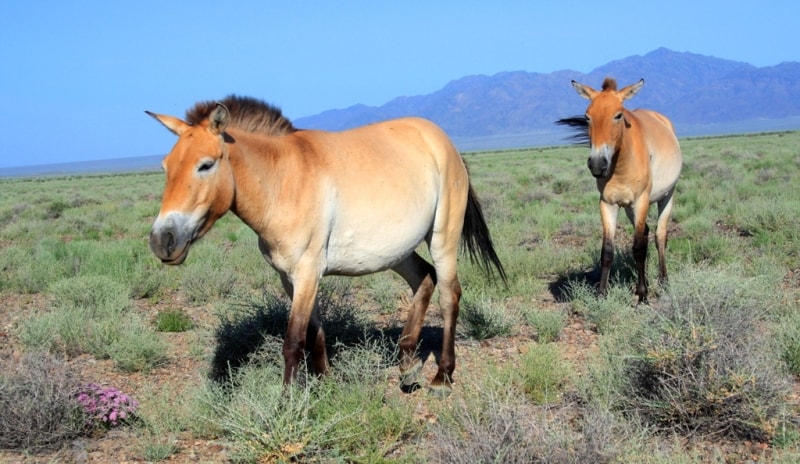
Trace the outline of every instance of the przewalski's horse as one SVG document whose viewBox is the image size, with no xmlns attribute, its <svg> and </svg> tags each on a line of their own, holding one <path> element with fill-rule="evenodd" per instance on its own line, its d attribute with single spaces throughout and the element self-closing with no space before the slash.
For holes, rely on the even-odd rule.
<svg viewBox="0 0 800 464">
<path fill-rule="evenodd" d="M 642 109 L 630 111 L 623 107 L 623 102 L 636 94 L 644 84 L 644 79 L 618 91 L 615 79 L 605 78 L 600 92 L 575 81 L 571 81 L 578 94 L 590 101 L 584 116 L 561 119 L 557 123 L 579 129 L 578 139 L 588 139 L 590 146 L 588 166 L 596 181 L 600 196 L 600 209 L 603 231 L 603 241 L 601 255 L 601 274 L 598 295 L 606 295 L 614 251 L 614 241 L 619 207 L 623 207 L 634 228 L 633 251 L 638 277 L 635 293 L 640 302 L 646 302 L 648 290 L 645 265 L 647 254 L 649 228 L 646 221 L 650 204 L 658 203 L 656 243 L 659 260 L 659 276 L 662 282 L 668 280 L 665 257 L 668 224 L 673 206 L 673 194 L 681 171 L 682 155 L 671 121 L 658 112 Z"/>
<path fill-rule="evenodd" d="M 179 265 L 185 260 L 192 244 L 201 238 L 226 211 L 231 211 L 258 234 L 260 252 L 277 273 L 292 302 L 283 350 L 285 362 L 284 383 L 292 382 L 307 349 L 315 372 L 322 374 L 329 370 L 325 339 L 315 302 L 322 275 L 362 275 L 390 269 L 401 275 L 413 290 L 412 308 L 400 338 L 400 369 L 405 387 L 413 384 L 423 362 L 415 355 L 421 328 L 435 285 L 439 286 L 439 300 L 444 318 L 442 354 L 430 388 L 444 393 L 450 391 L 455 364 L 454 339 L 462 289 L 457 276 L 457 257 L 460 239 L 473 260 L 479 260 L 490 277 L 494 266 L 505 282 L 505 272 L 495 251 L 479 203 L 471 185 L 464 161 L 445 133 L 430 121 L 416 118 L 396 119 L 341 132 L 298 130 L 276 109 L 256 99 L 230 96 L 220 102 L 200 102 L 187 112 L 186 120 L 147 112 L 179 137 L 176 144 L 162 162 L 167 177 L 161 207 L 150 234 L 150 248 L 164 264 Z M 434 264 L 430 264 L 414 251 L 425 240 Z"/>
</svg>

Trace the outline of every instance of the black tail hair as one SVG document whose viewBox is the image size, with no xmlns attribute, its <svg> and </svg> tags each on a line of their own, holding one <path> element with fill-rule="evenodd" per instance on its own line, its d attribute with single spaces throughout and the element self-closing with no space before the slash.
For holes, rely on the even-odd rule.
<svg viewBox="0 0 800 464">
<path fill-rule="evenodd" d="M 472 262 L 481 264 L 485 272 L 489 277 L 493 277 L 494 273 L 490 263 L 496 269 L 504 283 L 507 285 L 507 277 L 502 264 L 495 251 L 489 231 L 482 212 L 482 208 L 471 184 L 469 190 L 467 206 L 462 233 L 462 247 L 466 249 Z"/>
<path fill-rule="evenodd" d="M 584 116 L 571 116 L 573 117 L 563 118 L 556 121 L 555 124 L 559 125 L 566 126 L 573 130 L 574 134 L 567 138 L 569 140 L 578 145 L 589 145 L 590 141 L 588 131 L 589 127 L 588 122 Z"/>
</svg>

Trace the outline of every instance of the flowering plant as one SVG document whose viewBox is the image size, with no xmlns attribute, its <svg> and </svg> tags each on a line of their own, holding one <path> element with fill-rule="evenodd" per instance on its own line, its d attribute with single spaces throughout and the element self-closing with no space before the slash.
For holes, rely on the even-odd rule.
<svg viewBox="0 0 800 464">
<path fill-rule="evenodd" d="M 111 387 L 103 387 L 94 383 L 89 383 L 81 387 L 77 394 L 77 400 L 82 406 L 87 416 L 87 426 L 96 423 L 109 427 L 116 426 L 123 422 L 132 419 L 138 406 L 138 402 L 134 399 L 115 388 Z"/>
</svg>

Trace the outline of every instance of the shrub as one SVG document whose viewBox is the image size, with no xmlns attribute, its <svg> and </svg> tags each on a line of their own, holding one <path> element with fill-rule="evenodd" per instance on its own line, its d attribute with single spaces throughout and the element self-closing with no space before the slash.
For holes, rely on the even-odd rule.
<svg viewBox="0 0 800 464">
<path fill-rule="evenodd" d="M 202 305 L 225 297 L 231 294 L 234 290 L 237 278 L 233 263 L 226 259 L 225 252 L 216 248 L 212 245 L 207 243 L 198 243 L 190 256 L 194 256 L 181 271 L 181 287 L 185 293 L 188 301 L 196 305 Z"/>
<path fill-rule="evenodd" d="M 781 318 L 776 328 L 776 340 L 779 352 L 790 373 L 796 376 L 800 376 L 800 316 L 796 313 L 792 312 Z"/>
<path fill-rule="evenodd" d="M 75 400 L 77 381 L 64 363 L 49 355 L 41 353 L 30 353 L 24 355 L 18 364 L 13 364 L 9 361 L 3 363 L 0 373 L 0 449 L 21 449 L 33 451 L 58 448 L 67 441 L 79 435 L 84 429 L 85 418 L 81 407 Z"/>
<path fill-rule="evenodd" d="M 619 451 L 619 443 L 626 432 L 612 415 L 577 409 L 571 403 L 559 408 L 547 409 L 534 406 L 524 400 L 510 384 L 503 383 L 474 386 L 463 400 L 449 405 L 441 411 L 439 420 L 430 426 L 430 460 L 434 462 L 461 463 L 547 463 L 551 464 L 592 463 L 600 464 L 613 462 Z M 569 424 L 572 419 L 577 424 L 574 430 Z"/>
<path fill-rule="evenodd" d="M 554 344 L 532 345 L 522 357 L 520 370 L 523 388 L 535 404 L 543 404 L 551 402 L 556 399 L 562 385 L 566 379 L 565 374 L 568 370 L 558 348 Z"/>
<path fill-rule="evenodd" d="M 220 385 L 210 385 L 205 395 L 205 407 L 213 414 L 209 419 L 216 423 L 231 440 L 235 458 L 250 462 L 259 461 L 263 462 L 300 461 L 326 457 L 335 457 L 336 443 L 346 435 L 359 433 L 339 427 L 346 411 L 326 421 L 317 420 L 313 412 L 318 402 L 332 400 L 324 395 L 318 395 L 310 385 L 302 386 L 296 384 L 286 390 L 282 383 L 281 371 L 273 366 L 249 366 L 238 370 L 229 383 Z"/>
<path fill-rule="evenodd" d="M 525 312 L 524 315 L 527 323 L 536 330 L 539 343 L 549 343 L 557 340 L 566 322 L 566 316 L 564 312 L 560 311 L 552 311 L 533 310 Z"/>
<path fill-rule="evenodd" d="M 102 317 L 116 317 L 130 306 L 130 301 L 128 295 L 128 288 L 124 285 L 116 282 L 107 277 L 99 275 L 92 276 L 82 276 L 58 280 L 51 285 L 48 290 L 52 304 L 57 308 L 67 310 L 78 308 L 89 310 L 91 314 Z"/>
<path fill-rule="evenodd" d="M 769 300 L 769 287 L 754 279 L 746 279 L 723 271 L 686 270 L 671 282 L 669 294 L 657 308 L 657 315 L 652 325 L 654 332 L 640 344 L 640 356 L 629 364 L 629 385 L 625 394 L 628 407 L 652 425 L 662 430 L 719 434 L 766 441 L 774 434 L 790 390 L 788 382 L 767 338 L 769 334 L 764 327 L 764 310 L 760 303 Z"/>
<path fill-rule="evenodd" d="M 127 371 L 146 370 L 164 361 L 166 349 L 164 342 L 159 339 L 154 332 L 147 330 L 142 320 L 135 314 L 126 312 L 130 304 L 127 294 L 127 287 L 102 276 L 84 276 L 60 280 L 50 287 L 52 310 L 27 320 L 21 325 L 20 338 L 24 345 L 70 356 L 88 353 L 100 359 L 111 358 L 120 369 Z"/>
<path fill-rule="evenodd" d="M 283 364 L 278 343 L 274 336 L 265 335 L 264 340 L 268 346 L 251 354 L 246 364 L 229 372 L 229 376 L 221 381 L 207 384 L 200 396 L 203 401 L 194 407 L 210 426 L 231 439 L 234 459 L 250 462 L 381 462 L 395 446 L 421 430 L 421 426 L 413 418 L 413 404 L 396 398 L 387 398 L 386 387 L 389 369 L 396 357 L 395 344 L 386 339 L 372 339 L 362 334 L 362 342 L 357 345 L 338 345 L 331 360 L 331 375 L 321 378 L 309 375 L 302 364 L 296 383 L 287 388 L 282 383 Z"/>
<path fill-rule="evenodd" d="M 517 315 L 506 308 L 501 304 L 494 302 L 487 298 L 483 298 L 480 302 L 474 303 L 465 298 L 462 301 L 460 319 L 463 323 L 467 334 L 475 339 L 482 340 L 498 336 L 508 336 L 512 334 L 518 321 Z"/>
<path fill-rule="evenodd" d="M 595 289 L 585 282 L 570 281 L 567 285 L 566 291 L 574 312 L 585 317 L 587 321 L 595 325 L 597 332 L 603 335 L 611 335 L 626 334 L 629 338 L 634 339 L 642 324 L 642 319 L 646 313 L 639 308 L 632 305 L 633 299 L 631 289 L 626 285 L 620 285 L 613 283 L 609 286 L 607 297 L 597 297 Z"/>
<path fill-rule="evenodd" d="M 107 357 L 113 360 L 117 368 L 126 372 L 135 372 L 142 371 L 146 373 L 158 366 L 163 364 L 166 360 L 166 343 L 154 332 L 147 327 L 139 318 L 129 320 L 126 324 L 119 326 L 117 336 L 114 343 L 109 346 L 104 352 Z"/>
</svg>

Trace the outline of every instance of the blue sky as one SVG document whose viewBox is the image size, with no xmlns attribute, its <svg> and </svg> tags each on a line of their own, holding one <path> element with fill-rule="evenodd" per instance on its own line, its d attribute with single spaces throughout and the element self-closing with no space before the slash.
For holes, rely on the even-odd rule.
<svg viewBox="0 0 800 464">
<path fill-rule="evenodd" d="M 426 95 L 463 76 L 521 70 L 545 73 L 566 69 L 587 72 L 610 61 L 649 52 L 661 47 L 765 66 L 800 60 L 800 1 L 708 1 L 632 2 L 544 1 L 335 1 L 146 1 L 61 1 L 5 1 L 0 11 L 0 167 L 166 154 L 175 138 L 142 111 L 147 110 L 181 116 L 195 101 L 221 98 L 230 93 L 254 96 L 279 106 L 292 119 L 357 104 L 380 105 L 398 96 Z"/>
</svg>

